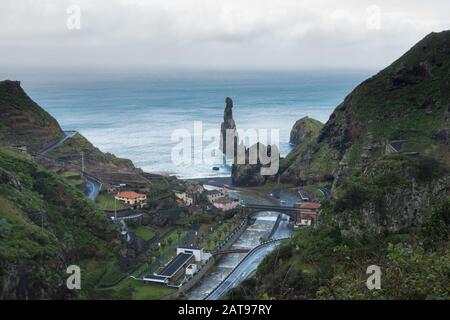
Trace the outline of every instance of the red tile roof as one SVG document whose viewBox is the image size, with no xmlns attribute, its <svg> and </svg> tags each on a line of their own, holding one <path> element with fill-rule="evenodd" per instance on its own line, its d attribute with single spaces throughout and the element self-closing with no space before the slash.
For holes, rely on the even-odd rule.
<svg viewBox="0 0 450 320">
<path fill-rule="evenodd" d="M 223 197 L 218 199 L 213 203 L 225 204 L 229 204 L 233 202 L 230 199 Z"/>
<path fill-rule="evenodd" d="M 119 192 L 117 195 L 118 197 L 130 199 L 137 199 L 142 198 L 147 196 L 144 194 L 140 194 L 135 192 L 129 191 L 125 191 L 123 192 Z"/>
<path fill-rule="evenodd" d="M 314 202 L 303 202 L 299 204 L 298 203 L 298 208 L 302 209 L 317 210 L 320 208 L 320 203 Z"/>
</svg>

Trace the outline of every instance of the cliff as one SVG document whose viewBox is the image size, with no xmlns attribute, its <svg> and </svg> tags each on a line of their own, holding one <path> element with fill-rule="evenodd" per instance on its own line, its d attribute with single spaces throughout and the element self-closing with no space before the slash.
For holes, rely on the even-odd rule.
<svg viewBox="0 0 450 320">
<path fill-rule="evenodd" d="M 402 140 L 407 142 L 401 152 L 416 152 L 422 155 L 431 156 L 446 163 L 450 162 L 449 142 L 450 100 L 449 66 L 450 44 L 450 32 L 432 33 L 421 41 L 403 56 L 381 72 L 364 82 L 348 95 L 332 114 L 316 139 L 300 143 L 282 165 L 281 179 L 299 184 L 323 182 L 333 182 L 334 186 L 338 186 L 353 173 L 361 171 L 386 155 L 386 147 L 390 142 Z"/>
<path fill-rule="evenodd" d="M 45 147 L 62 138 L 64 134 L 58 123 L 54 118 L 35 103 L 24 91 L 18 81 L 0 81 L 0 143 L 4 145 L 16 144 L 27 145 L 30 150 L 34 151 L 38 151 Z"/>
<path fill-rule="evenodd" d="M 430 34 L 394 63 L 357 87 L 336 109 L 317 137 L 303 140 L 282 162 L 280 169 L 282 181 L 308 186 L 329 185 L 333 198 L 322 200 L 322 208 L 314 227 L 301 229 L 276 252 L 270 255 L 260 266 L 256 275 L 231 292 L 229 298 L 236 299 L 274 298 L 284 299 L 449 299 L 448 280 L 450 214 L 450 31 Z M 371 265 L 380 266 L 382 274 L 381 290 L 368 290 L 366 268 Z"/>
<path fill-rule="evenodd" d="M 450 32 L 442 32 L 429 35 L 391 65 L 357 87 L 336 109 L 317 137 L 303 140 L 280 165 L 281 181 L 300 185 L 313 184 L 330 184 L 334 198 L 332 204 L 335 213 L 329 216 L 343 228 L 357 232 L 355 225 L 362 225 L 374 232 L 395 231 L 418 224 L 429 211 L 429 206 L 448 195 L 450 188 L 448 181 L 450 158 L 450 146 L 448 136 L 450 125 Z M 433 192 L 418 192 L 432 188 Z M 438 177 L 432 172 L 441 172 Z M 395 223 L 398 218 L 404 222 Z M 426 180 L 417 177 L 426 176 Z M 378 218 L 382 214 L 386 219 Z"/>
<path fill-rule="evenodd" d="M 6 146 L 15 145 L 25 145 L 32 154 L 37 154 L 50 147 L 64 138 L 64 134 L 57 120 L 44 110 L 27 95 L 22 88 L 19 81 L 7 81 L 0 81 L 0 145 Z M 48 152 L 41 156 L 42 160 L 53 160 L 66 165 L 74 165 L 80 168 L 81 158 L 81 152 L 84 152 L 86 169 L 92 172 L 101 170 L 130 171 L 136 170 L 131 160 L 118 158 L 109 153 L 104 153 L 94 146 L 84 137 L 78 133 L 76 135 L 68 139 L 60 146 Z"/>
</svg>

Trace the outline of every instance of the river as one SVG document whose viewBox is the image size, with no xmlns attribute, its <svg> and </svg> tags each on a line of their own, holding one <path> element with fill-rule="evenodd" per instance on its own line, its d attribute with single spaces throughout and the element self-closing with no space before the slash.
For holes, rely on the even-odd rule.
<svg viewBox="0 0 450 320">
<path fill-rule="evenodd" d="M 227 255 L 219 259 L 211 272 L 205 275 L 201 281 L 192 289 L 187 294 L 187 299 L 192 300 L 215 299 L 219 299 L 231 289 L 238 285 L 254 272 L 265 257 L 271 252 L 276 249 L 279 243 L 275 243 L 253 251 L 243 262 L 248 253 L 235 253 Z M 276 212 L 260 212 L 254 215 L 254 223 L 251 224 L 231 247 L 235 249 L 253 249 L 260 245 L 262 239 L 269 237 L 274 227 L 280 213 Z M 276 239 L 289 237 L 291 233 L 289 226 L 289 217 L 283 214 L 282 219 L 278 225 L 271 238 Z"/>
</svg>

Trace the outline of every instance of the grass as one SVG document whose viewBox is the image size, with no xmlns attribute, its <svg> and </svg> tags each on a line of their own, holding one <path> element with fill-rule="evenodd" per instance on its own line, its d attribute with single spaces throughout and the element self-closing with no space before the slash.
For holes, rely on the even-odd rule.
<svg viewBox="0 0 450 320">
<path fill-rule="evenodd" d="M 114 202 L 116 202 L 116 206 L 117 210 L 124 209 L 126 208 L 126 206 L 123 202 L 119 201 L 115 201 L 114 197 L 105 192 L 100 192 L 96 200 L 96 202 L 101 209 L 104 210 L 112 211 L 116 208 Z"/>
<path fill-rule="evenodd" d="M 95 164 L 95 166 L 106 166 L 112 169 L 121 168 L 131 168 L 132 164 L 131 160 L 118 158 L 109 153 L 104 153 L 94 146 L 83 136 L 79 132 L 69 139 L 61 146 L 51 151 L 46 156 L 54 160 L 65 159 L 64 161 L 78 166 L 80 165 L 81 157 L 80 153 L 85 152 L 85 161 L 88 166 L 91 164 Z"/>
<path fill-rule="evenodd" d="M 177 230 L 174 230 L 165 237 L 164 240 L 169 241 L 171 241 L 171 243 L 175 243 L 176 242 L 180 239 L 180 240 L 184 237 L 186 236 L 187 232 L 188 231 L 182 230 L 180 234 L 178 234 Z"/>
<path fill-rule="evenodd" d="M 74 171 L 66 171 L 61 174 L 60 175 L 65 178 L 66 178 L 68 182 L 72 185 L 76 187 L 81 185 L 85 182 L 84 181 L 79 173 Z"/>
<path fill-rule="evenodd" d="M 139 281 L 134 288 L 133 295 L 133 300 L 155 300 L 163 298 L 163 297 L 173 293 L 176 291 L 175 289 L 160 285 L 153 285 L 149 284 Z"/>
<path fill-rule="evenodd" d="M 155 232 L 148 228 L 141 226 L 134 230 L 134 231 L 137 236 L 147 241 L 155 237 Z"/>
<path fill-rule="evenodd" d="M 151 180 L 152 186 L 153 186 L 158 189 L 168 189 L 166 188 L 170 187 L 169 183 L 163 179 L 159 180 Z"/>
<path fill-rule="evenodd" d="M 317 185 L 310 185 L 303 187 L 303 188 L 307 194 L 311 195 L 320 199 L 324 198 L 324 196 L 320 190 L 319 190 Z"/>
<path fill-rule="evenodd" d="M 136 280 L 126 276 L 125 278 L 115 285 L 108 287 L 104 287 L 96 291 L 97 297 L 101 299 L 122 299 L 145 300 L 158 300 L 177 291 L 175 289 L 155 284 L 151 284 Z M 130 275 L 137 276 L 146 269 L 147 265 L 143 265 L 135 271 Z"/>
</svg>

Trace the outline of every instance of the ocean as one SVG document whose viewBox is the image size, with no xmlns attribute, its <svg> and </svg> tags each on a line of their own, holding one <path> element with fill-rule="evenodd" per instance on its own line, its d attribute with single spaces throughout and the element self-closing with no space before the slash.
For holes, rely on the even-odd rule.
<svg viewBox="0 0 450 320">
<path fill-rule="evenodd" d="M 196 163 L 177 165 L 172 159 L 172 151 L 179 142 L 170 139 L 175 129 L 184 129 L 194 133 L 194 122 L 202 122 L 203 130 L 219 129 L 222 122 L 226 96 L 234 100 L 233 115 L 238 129 L 279 129 L 279 150 L 284 157 L 290 150 L 289 139 L 290 130 L 297 119 L 307 116 L 326 122 L 334 109 L 354 87 L 369 76 L 373 71 L 295 71 L 290 72 L 222 71 L 160 71 L 137 72 L 127 71 L 46 71 L 30 70 L 22 71 L 10 70 L 0 72 L 1 79 L 21 80 L 24 89 L 37 103 L 56 118 L 64 130 L 77 130 L 104 152 L 110 152 L 118 156 L 131 159 L 135 165 L 148 172 L 173 174 L 181 178 L 191 178 L 229 176 L 231 168 L 218 164 L 220 171 L 213 171 L 211 163 Z"/>
</svg>

